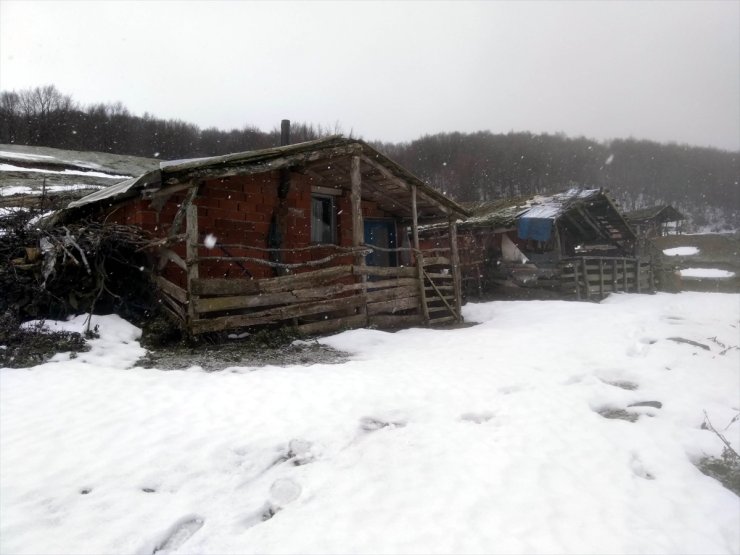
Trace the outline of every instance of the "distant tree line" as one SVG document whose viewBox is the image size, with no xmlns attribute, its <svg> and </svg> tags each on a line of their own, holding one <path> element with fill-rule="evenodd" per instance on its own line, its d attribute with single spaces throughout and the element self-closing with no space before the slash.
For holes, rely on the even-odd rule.
<svg viewBox="0 0 740 555">
<path fill-rule="evenodd" d="M 499 198 L 553 193 L 577 186 L 608 189 L 624 210 L 628 211 L 660 204 L 670 204 L 691 217 L 696 225 L 722 222 L 740 224 L 740 153 L 674 144 L 662 144 L 645 140 L 623 139 L 602 143 L 584 138 L 568 138 L 562 135 L 519 133 L 495 134 L 488 132 L 471 133 L 441 133 L 423 137 L 406 144 L 382 144 L 381 149 L 424 180 L 459 201 L 492 200 Z"/>
<path fill-rule="evenodd" d="M 0 143 L 32 145 L 74 150 L 84 150 L 173 160 L 184 158 L 216 155 L 269 147 L 279 144 L 280 130 L 276 128 L 270 132 L 264 132 L 247 124 L 243 128 L 224 131 L 214 128 L 201 130 L 198 126 L 179 120 L 163 120 L 146 113 L 142 116 L 132 115 L 122 103 L 102 103 L 82 106 L 68 95 L 62 94 L 53 84 L 20 91 L 0 92 Z M 293 142 L 309 140 L 330 133 L 330 128 L 299 123 L 292 125 L 291 134 Z"/>
<path fill-rule="evenodd" d="M 690 215 L 696 224 L 723 221 L 740 224 L 740 153 L 682 145 L 630 139 L 622 139 L 604 143 L 584 138 L 569 138 L 564 135 L 521 133 L 495 134 L 484 131 L 473 133 L 437 133 L 406 143 L 373 143 L 377 148 L 447 195 L 459 201 L 489 200 L 512 196 L 553 193 L 574 186 L 608 188 L 626 211 L 658 204 L 670 204 Z M 264 132 L 251 125 L 226 131 L 213 128 L 203 129 L 180 120 L 162 120 L 149 115 L 134 116 L 120 103 L 83 106 L 51 85 L 16 92 L 0 92 L 0 142 L 173 159 L 216 155 L 270 147 L 279 144 L 279 128 Z M 292 123 L 291 142 L 313 139 L 340 131 L 339 127 L 330 128 L 304 123 Z"/>
</svg>

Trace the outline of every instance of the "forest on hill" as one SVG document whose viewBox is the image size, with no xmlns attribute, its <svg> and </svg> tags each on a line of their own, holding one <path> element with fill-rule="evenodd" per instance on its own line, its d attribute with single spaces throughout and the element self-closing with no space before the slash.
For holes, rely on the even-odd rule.
<svg viewBox="0 0 740 555">
<path fill-rule="evenodd" d="M 481 131 L 473 133 L 436 133 L 405 143 L 376 142 L 372 144 L 439 190 L 458 201 L 487 200 L 510 196 L 553 193 L 574 186 L 607 188 L 626 211 L 658 204 L 671 204 L 689 216 L 693 227 L 740 228 L 740 153 L 686 145 L 659 143 L 631 138 L 600 142 L 583 137 L 571 138 L 561 134 L 534 134 L 526 132 L 496 133 Z M 249 125 L 229 130 L 207 129 L 179 120 L 164 120 L 148 114 L 134 115 L 120 103 L 102 103 L 83 106 L 51 85 L 24 90 L 0 92 L 0 144 L 19 144 L 160 158 L 168 160 L 217 155 L 269 147 L 279 144 L 279 129 L 264 131 Z M 336 133 L 340 129 L 305 123 L 292 123 L 291 141 L 298 142 Z"/>
</svg>

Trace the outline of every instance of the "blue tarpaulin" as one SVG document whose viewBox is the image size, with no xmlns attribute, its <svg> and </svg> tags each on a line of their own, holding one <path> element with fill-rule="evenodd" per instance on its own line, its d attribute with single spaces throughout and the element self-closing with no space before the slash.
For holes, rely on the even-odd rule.
<svg viewBox="0 0 740 555">
<path fill-rule="evenodd" d="M 545 242 L 550 239 L 554 220 L 550 218 L 534 218 L 520 217 L 517 221 L 518 238 L 523 239 L 531 239 Z"/>
</svg>

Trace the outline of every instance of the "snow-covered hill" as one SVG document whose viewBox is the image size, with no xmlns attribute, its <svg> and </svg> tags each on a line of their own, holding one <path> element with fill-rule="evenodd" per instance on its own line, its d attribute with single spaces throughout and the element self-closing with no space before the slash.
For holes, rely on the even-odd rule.
<svg viewBox="0 0 740 555">
<path fill-rule="evenodd" d="M 75 359 L 65 354 L 32 369 L 0 369 L 0 552 L 5 553 L 214 553 L 740 553 L 740 499 L 694 465 L 704 457 L 720 457 L 725 445 L 704 423 L 705 415 L 736 449 L 740 445 L 740 375 L 740 294 L 683 293 L 650 295 L 614 295 L 599 304 L 552 301 L 502 302 L 466 305 L 465 319 L 479 325 L 453 330 L 412 329 L 391 333 L 362 328 L 321 340 L 352 355 L 345 363 L 282 367 L 235 367 L 209 374 L 197 366 L 169 372 L 135 366 L 144 351 L 137 342 L 140 331 L 117 317 L 98 317 L 101 337 Z M 50 326 L 80 331 L 84 317 Z"/>
</svg>

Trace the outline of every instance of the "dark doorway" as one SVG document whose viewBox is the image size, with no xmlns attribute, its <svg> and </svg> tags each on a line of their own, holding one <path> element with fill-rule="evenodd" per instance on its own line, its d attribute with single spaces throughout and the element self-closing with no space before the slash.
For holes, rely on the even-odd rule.
<svg viewBox="0 0 740 555">
<path fill-rule="evenodd" d="M 366 219 L 364 222 L 364 243 L 386 249 L 393 249 L 397 248 L 395 221 L 391 220 L 375 219 Z M 373 266 L 393 267 L 397 266 L 397 253 L 376 250 L 366 256 L 366 265 Z"/>
</svg>

